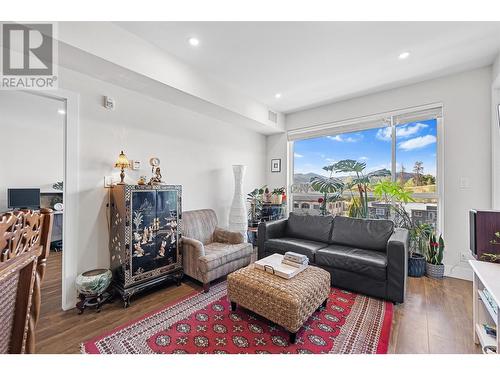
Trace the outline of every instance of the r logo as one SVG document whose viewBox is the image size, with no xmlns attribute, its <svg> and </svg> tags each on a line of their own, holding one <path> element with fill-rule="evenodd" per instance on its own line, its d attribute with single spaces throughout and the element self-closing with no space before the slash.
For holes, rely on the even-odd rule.
<svg viewBox="0 0 500 375">
<path fill-rule="evenodd" d="M 53 25 L 48 23 L 44 24 L 26 24 L 4 23 L 2 28 L 3 60 L 3 76 L 49 76 L 53 74 Z"/>
</svg>

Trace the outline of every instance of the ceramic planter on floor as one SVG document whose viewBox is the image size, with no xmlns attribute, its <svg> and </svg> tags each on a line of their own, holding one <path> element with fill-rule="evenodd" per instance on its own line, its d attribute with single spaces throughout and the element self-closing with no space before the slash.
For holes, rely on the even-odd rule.
<svg viewBox="0 0 500 375">
<path fill-rule="evenodd" d="M 436 265 L 430 263 L 426 263 L 426 275 L 432 278 L 443 278 L 444 276 L 444 271 L 445 267 L 444 264 Z"/>
<path fill-rule="evenodd" d="M 421 277 L 425 275 L 426 269 L 426 263 L 425 258 L 422 254 L 414 253 L 409 257 L 408 262 L 408 276 L 413 277 Z"/>
</svg>

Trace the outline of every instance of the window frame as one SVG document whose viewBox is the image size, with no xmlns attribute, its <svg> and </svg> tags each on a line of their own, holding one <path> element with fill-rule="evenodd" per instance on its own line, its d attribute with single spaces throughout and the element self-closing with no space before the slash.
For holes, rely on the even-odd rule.
<svg viewBox="0 0 500 375">
<path fill-rule="evenodd" d="M 432 104 L 369 116 L 362 117 L 345 121 L 326 123 L 295 130 L 287 132 L 288 138 L 288 171 L 287 176 L 289 196 L 290 196 L 289 203 L 288 212 L 293 212 L 293 195 L 292 191 L 294 172 L 294 143 L 297 141 L 325 136 L 329 135 L 332 136 L 353 132 L 367 130 L 379 127 L 382 128 L 384 124 L 391 127 L 392 138 L 391 151 L 391 180 L 396 181 L 396 127 L 402 125 L 413 122 L 435 119 L 437 139 L 436 148 L 436 191 L 433 193 L 413 193 L 411 196 L 417 199 L 436 199 L 437 205 L 436 230 L 444 235 L 444 176 L 444 115 L 443 106 L 440 102 Z M 417 119 L 404 122 L 394 121 L 400 118 L 404 118 L 415 113 L 417 114 L 427 110 L 434 114 L 426 118 Z M 373 193 L 369 192 L 368 196 L 373 198 Z M 375 118 L 380 122 L 376 125 Z M 366 123 L 366 128 L 361 125 Z M 322 134 L 318 133 L 320 130 Z"/>
</svg>

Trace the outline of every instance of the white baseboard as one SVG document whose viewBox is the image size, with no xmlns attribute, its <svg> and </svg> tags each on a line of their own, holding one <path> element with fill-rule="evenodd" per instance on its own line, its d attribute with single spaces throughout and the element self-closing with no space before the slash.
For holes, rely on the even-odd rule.
<svg viewBox="0 0 500 375">
<path fill-rule="evenodd" d="M 471 281 L 472 281 L 473 274 L 472 270 L 467 264 L 463 263 L 458 263 L 460 264 L 450 265 L 446 265 L 445 263 L 445 276 L 450 277 Z"/>
</svg>

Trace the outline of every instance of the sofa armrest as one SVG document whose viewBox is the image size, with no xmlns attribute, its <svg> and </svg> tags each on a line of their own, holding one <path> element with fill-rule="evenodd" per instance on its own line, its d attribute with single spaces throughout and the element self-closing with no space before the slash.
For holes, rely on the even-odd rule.
<svg viewBox="0 0 500 375">
<path fill-rule="evenodd" d="M 284 237 L 287 223 L 287 219 L 283 219 L 279 220 L 266 222 L 260 222 L 258 229 L 258 259 L 263 258 L 265 253 L 264 244 L 268 239 Z"/>
<path fill-rule="evenodd" d="M 389 239 L 387 245 L 387 299 L 399 303 L 404 302 L 406 287 L 408 257 L 409 245 L 409 234 L 408 230 L 401 228 L 396 228 L 394 232 Z"/>
<path fill-rule="evenodd" d="M 242 233 L 238 232 L 235 232 L 216 227 L 214 231 L 213 237 L 213 241 L 215 242 L 222 243 L 235 244 L 239 244 L 243 243 L 245 239 Z"/>
</svg>

